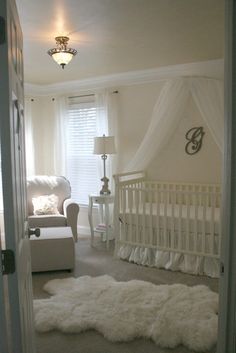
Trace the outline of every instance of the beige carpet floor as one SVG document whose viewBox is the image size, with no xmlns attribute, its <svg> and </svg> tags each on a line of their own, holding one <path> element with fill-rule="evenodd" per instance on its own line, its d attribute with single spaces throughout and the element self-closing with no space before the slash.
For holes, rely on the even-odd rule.
<svg viewBox="0 0 236 353">
<path fill-rule="evenodd" d="M 113 257 L 113 244 L 111 244 L 109 252 L 106 249 L 105 244 L 100 241 L 100 237 L 96 238 L 94 247 L 90 247 L 90 239 L 87 237 L 80 237 L 76 247 L 76 264 L 74 273 L 66 271 L 62 271 L 38 273 L 33 274 L 33 286 L 34 298 L 45 298 L 49 296 L 43 291 L 42 287 L 48 281 L 55 278 L 62 278 L 74 276 L 78 277 L 84 275 L 97 276 L 105 274 L 109 274 L 117 280 L 127 281 L 133 279 L 138 279 L 148 281 L 157 284 L 167 284 L 180 283 L 192 286 L 192 285 L 203 284 L 209 286 L 213 291 L 218 291 L 218 280 L 205 277 L 188 275 L 178 272 L 174 272 L 145 267 L 121 261 Z M 159 347 L 150 340 L 140 339 L 136 339 L 130 342 L 118 343 L 113 343 L 108 341 L 100 334 L 95 331 L 91 330 L 78 334 L 64 334 L 57 331 L 41 334 L 36 334 L 36 339 L 37 353 L 195 353 L 182 346 L 175 349 L 164 349 Z M 209 352 L 215 353 L 215 348 Z"/>
</svg>

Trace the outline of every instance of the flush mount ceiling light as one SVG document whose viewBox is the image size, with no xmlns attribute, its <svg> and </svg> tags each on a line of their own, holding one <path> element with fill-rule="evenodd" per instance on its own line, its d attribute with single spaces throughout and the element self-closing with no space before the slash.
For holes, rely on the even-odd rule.
<svg viewBox="0 0 236 353">
<path fill-rule="evenodd" d="M 67 65 L 77 53 L 78 52 L 74 49 L 70 48 L 67 47 L 69 39 L 69 37 L 63 36 L 59 36 L 55 38 L 56 42 L 56 48 L 51 48 L 53 49 L 48 50 L 48 54 L 64 69 L 65 65 Z"/>
</svg>

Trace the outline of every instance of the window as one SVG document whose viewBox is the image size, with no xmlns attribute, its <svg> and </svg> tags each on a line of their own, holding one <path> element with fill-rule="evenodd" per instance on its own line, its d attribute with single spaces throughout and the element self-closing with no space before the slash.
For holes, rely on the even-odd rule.
<svg viewBox="0 0 236 353">
<path fill-rule="evenodd" d="M 69 103 L 67 127 L 66 161 L 66 174 L 71 184 L 72 192 L 72 198 L 81 204 L 88 205 L 88 195 L 92 193 L 97 193 L 99 180 L 97 161 L 97 156 L 93 154 L 94 137 L 97 135 L 96 107 L 94 101 L 80 102 L 74 98 L 70 98 Z"/>
</svg>

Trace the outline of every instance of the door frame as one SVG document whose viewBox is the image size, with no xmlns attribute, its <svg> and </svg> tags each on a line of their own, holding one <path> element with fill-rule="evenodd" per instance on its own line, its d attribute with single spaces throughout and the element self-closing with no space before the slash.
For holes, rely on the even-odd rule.
<svg viewBox="0 0 236 353">
<path fill-rule="evenodd" d="M 221 353 L 236 352 L 236 255 L 236 163 L 236 71 L 236 0 L 225 0 L 225 74 L 224 101 L 225 113 L 224 149 L 223 180 L 222 221 L 223 235 L 221 249 L 221 271 L 219 285 L 220 283 L 219 318 L 217 353 Z"/>
<path fill-rule="evenodd" d="M 7 333 L 2 344 L 5 352 L 35 353 L 32 296 L 31 280 L 30 249 L 27 229 L 26 194 L 26 188 L 24 138 L 24 126 L 23 115 L 24 111 L 23 60 L 23 39 L 15 0 L 0 0 L 0 18 L 1 24 L 0 47 L 0 52 L 2 61 L 0 71 L 1 82 L 0 89 L 0 134 L 2 170 L 3 200 L 4 202 L 4 222 L 5 244 L 6 249 L 14 253 L 14 259 L 10 270 L 3 275 L 3 271 L 1 271 L 0 278 L 0 288 L 1 292 L 0 305 L 0 309 L 6 314 L 2 316 L 1 321 L 3 328 Z"/>
<path fill-rule="evenodd" d="M 220 294 L 219 321 L 219 333 L 217 349 L 217 353 L 236 352 L 236 339 L 235 335 L 236 329 L 236 240 L 236 0 L 225 0 L 225 87 L 224 91 L 225 99 L 225 111 L 224 156 L 223 185 L 223 222 L 224 238 L 222 238 L 221 259 Z M 1 277 L 0 279 L 0 290 L 2 285 Z M 1 302 L 4 299 L 0 297 Z M 4 342 L 1 343 L 4 348 Z"/>
</svg>

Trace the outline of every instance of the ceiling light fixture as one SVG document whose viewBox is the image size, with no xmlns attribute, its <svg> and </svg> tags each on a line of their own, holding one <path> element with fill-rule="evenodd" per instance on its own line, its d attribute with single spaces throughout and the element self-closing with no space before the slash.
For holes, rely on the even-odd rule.
<svg viewBox="0 0 236 353">
<path fill-rule="evenodd" d="M 65 65 L 67 65 L 77 53 L 78 52 L 74 49 L 70 48 L 67 47 L 69 39 L 69 37 L 63 36 L 59 36 L 55 38 L 57 47 L 52 49 L 48 50 L 48 53 L 64 70 Z"/>
</svg>

